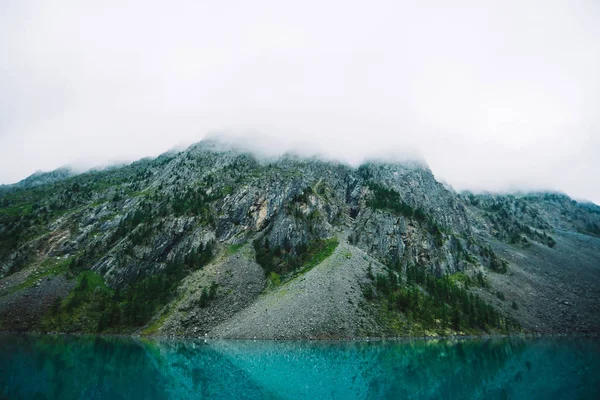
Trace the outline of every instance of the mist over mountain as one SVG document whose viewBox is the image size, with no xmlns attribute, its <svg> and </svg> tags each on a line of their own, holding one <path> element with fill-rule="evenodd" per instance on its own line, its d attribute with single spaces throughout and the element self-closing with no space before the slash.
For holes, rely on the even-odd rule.
<svg viewBox="0 0 600 400">
<path fill-rule="evenodd" d="M 212 139 L 134 163 L 76 174 L 63 170 L 33 176 L 16 185 L 0 187 L 0 328 L 7 330 L 122 333 L 251 338 L 322 338 L 536 332 L 544 333 L 599 332 L 598 294 L 600 279 L 600 207 L 591 203 L 580 203 L 563 194 L 546 192 L 514 194 L 458 193 L 438 181 L 422 160 L 413 161 L 407 156 L 367 161 L 357 165 L 300 153 L 259 152 L 225 141 Z"/>
<path fill-rule="evenodd" d="M 272 136 L 255 132 L 238 133 L 226 132 L 214 132 L 207 135 L 203 142 L 211 142 L 218 146 L 250 153 L 259 160 L 266 162 L 274 160 L 284 155 L 318 159 L 324 161 L 340 162 L 351 167 L 357 167 L 366 162 L 417 163 L 425 168 L 429 168 L 429 164 L 421 151 L 414 147 L 401 148 L 389 146 L 385 149 L 364 148 L 356 152 L 346 152 L 344 147 L 335 151 L 319 145 L 315 142 L 300 141 L 279 136 Z M 495 193 L 500 194 L 525 195 L 529 193 L 565 193 L 552 185 L 544 186 L 530 182 L 522 182 L 518 183 L 507 181 L 492 190 L 487 186 L 476 183 L 454 185 L 439 176 L 444 176 L 443 171 L 432 170 L 438 180 L 452 190 L 485 194 Z M 44 179 L 53 179 L 63 174 L 73 175 L 92 170 L 99 170 L 127 165 L 135 161 L 114 160 L 110 162 L 98 163 L 93 160 L 79 160 L 73 165 L 65 166 L 53 171 L 38 171 L 16 184 L 23 185 L 37 184 Z M 191 145 L 182 143 L 170 149 L 167 153 L 176 153 L 184 150 Z M 592 198 L 574 197 L 582 202 L 590 201 L 594 202 Z M 146 157 L 150 159 L 155 157 Z"/>
<path fill-rule="evenodd" d="M 0 55 L 4 61 L 0 85 L 0 183 L 15 183 L 38 170 L 51 171 L 65 165 L 86 168 L 156 156 L 179 144 L 187 145 L 206 138 L 205 132 L 227 132 L 252 143 L 257 132 L 267 137 L 260 145 L 270 152 L 278 152 L 282 141 L 286 150 L 301 148 L 355 165 L 371 157 L 385 157 L 390 151 L 418 151 L 427 161 L 436 176 L 459 190 L 481 191 L 552 190 L 600 203 L 599 159 L 600 135 L 598 128 L 600 50 L 599 3 L 594 1 L 572 2 L 479 2 L 463 0 L 451 5 L 438 0 L 423 3 L 380 1 L 366 8 L 361 2 L 333 1 L 325 5 L 313 0 L 292 6 L 266 0 L 246 4 L 230 3 L 209 4 L 178 0 L 168 7 L 136 0 L 106 1 L 101 4 L 47 4 L 38 0 L 4 1 L 0 7 Z"/>
</svg>

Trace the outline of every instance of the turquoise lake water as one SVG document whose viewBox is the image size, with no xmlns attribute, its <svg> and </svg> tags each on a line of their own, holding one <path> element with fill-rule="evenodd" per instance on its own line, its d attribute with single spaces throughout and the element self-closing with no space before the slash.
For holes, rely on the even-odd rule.
<svg viewBox="0 0 600 400">
<path fill-rule="evenodd" d="M 567 399 L 600 399 L 600 341 L 596 338 L 575 338 L 553 337 L 534 339 L 516 338 L 431 341 L 315 342 L 154 340 L 114 337 L 31 335 L 0 335 L 0 399 L 184 399 L 191 398 L 232 399 Z"/>
</svg>

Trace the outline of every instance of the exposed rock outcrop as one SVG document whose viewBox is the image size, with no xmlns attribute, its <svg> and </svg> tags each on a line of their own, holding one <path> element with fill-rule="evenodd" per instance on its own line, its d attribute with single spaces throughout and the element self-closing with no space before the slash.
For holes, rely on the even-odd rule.
<svg viewBox="0 0 600 400">
<path fill-rule="evenodd" d="M 127 165 L 75 175 L 67 171 L 33 177 L 19 185 L 0 187 L 0 324 L 1 329 L 45 329 L 50 303 L 60 296 L 59 312 L 76 290 L 85 293 L 79 278 L 82 271 L 92 271 L 108 286 L 84 296 L 83 303 L 104 319 L 103 310 L 121 310 L 147 287 L 169 291 L 157 301 L 144 297 L 145 319 L 123 322 L 123 314 L 113 323 L 133 331 L 185 335 L 208 334 L 221 337 L 336 337 L 397 334 L 409 319 L 399 306 L 393 319 L 386 315 L 402 288 L 387 297 L 378 291 L 374 275 L 388 276 L 391 281 L 408 282 L 408 270 L 414 268 L 438 279 L 449 276 L 456 287 L 484 299 L 507 320 L 515 318 L 524 330 L 544 332 L 600 332 L 598 305 L 600 276 L 600 206 L 578 203 L 563 195 L 546 193 L 514 195 L 458 194 L 437 182 L 429 168 L 419 163 L 371 162 L 355 168 L 337 163 L 288 155 L 268 161 L 215 141 L 203 141 L 182 152 L 173 152 Z M 325 241 L 336 237 L 340 244 L 331 255 L 319 260 Z M 460 329 L 449 330 L 445 321 L 429 321 L 443 332 L 458 333 Z M 32 287 L 37 275 L 44 277 L 38 286 Z M 374 289 L 376 300 L 364 295 Z M 213 286 L 210 298 L 203 292 Z M 29 318 L 25 325 L 14 322 Z M 466 307 L 461 315 L 468 318 Z"/>
</svg>

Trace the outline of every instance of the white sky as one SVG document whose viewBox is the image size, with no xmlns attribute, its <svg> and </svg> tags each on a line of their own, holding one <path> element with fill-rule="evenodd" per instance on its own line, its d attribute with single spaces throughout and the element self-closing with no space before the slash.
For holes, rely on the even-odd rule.
<svg viewBox="0 0 600 400">
<path fill-rule="evenodd" d="M 419 151 L 437 176 L 457 189 L 492 190 L 540 189 L 561 190 L 576 198 L 600 202 L 600 1 L 585 1 L 361 1 L 137 1 L 48 1 L 4 0 L 0 2 L 0 183 L 12 183 L 38 170 L 49 170 L 68 164 L 86 167 L 155 155 L 175 146 L 200 140 L 209 132 L 220 131 L 254 140 L 274 152 L 296 144 L 353 163 L 372 156 Z"/>
</svg>

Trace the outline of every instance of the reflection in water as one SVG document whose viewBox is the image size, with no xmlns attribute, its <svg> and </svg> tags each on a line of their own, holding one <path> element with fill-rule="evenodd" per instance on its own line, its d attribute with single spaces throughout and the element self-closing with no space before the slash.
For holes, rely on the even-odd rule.
<svg viewBox="0 0 600 400">
<path fill-rule="evenodd" d="M 159 340 L 85 336 L 68 336 L 0 335 L 0 398 L 160 399 L 183 398 L 298 399 L 313 398 L 324 399 L 467 398 L 496 399 L 600 398 L 600 343 L 597 338 L 488 339 L 458 341 L 356 342 L 187 341 Z"/>
</svg>

